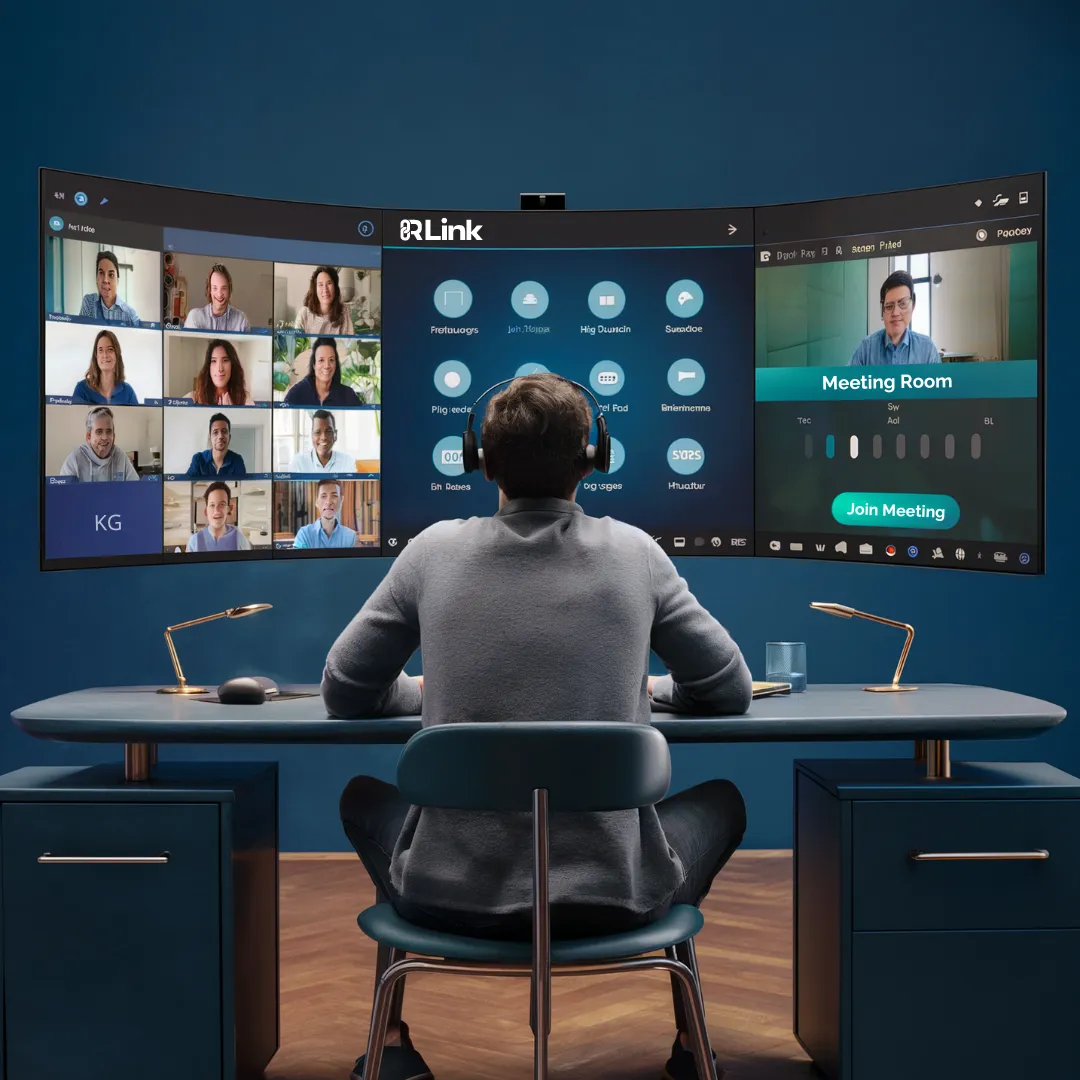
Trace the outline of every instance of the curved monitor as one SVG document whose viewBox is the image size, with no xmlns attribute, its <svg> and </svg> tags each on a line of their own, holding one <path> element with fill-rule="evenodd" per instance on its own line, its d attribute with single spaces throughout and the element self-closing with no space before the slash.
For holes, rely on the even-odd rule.
<svg viewBox="0 0 1080 1080">
<path fill-rule="evenodd" d="M 42 568 L 53 569 L 145 563 L 394 556 L 434 520 L 494 512 L 497 489 L 463 467 L 460 446 L 471 406 L 487 387 L 518 374 L 549 369 L 590 387 L 612 435 L 612 469 L 584 479 L 576 495 L 589 514 L 615 516 L 646 530 L 672 556 L 781 555 L 1039 572 L 1042 556 L 1042 178 L 762 209 L 477 212 L 386 210 L 289 203 L 197 192 L 41 170 Z"/>
</svg>

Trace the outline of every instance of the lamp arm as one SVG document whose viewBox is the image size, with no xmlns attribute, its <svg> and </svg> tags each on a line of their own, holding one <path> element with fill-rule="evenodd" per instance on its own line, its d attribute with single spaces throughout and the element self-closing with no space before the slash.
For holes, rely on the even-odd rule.
<svg viewBox="0 0 1080 1080">
<path fill-rule="evenodd" d="M 203 617 L 173 625 L 166 628 L 167 634 L 177 630 L 201 624 L 229 616 L 227 611 Z"/>
<path fill-rule="evenodd" d="M 167 646 L 177 679 L 177 685 L 181 687 L 186 686 L 186 679 L 182 671 L 176 650 L 173 643 L 171 635 L 171 630 L 176 628 L 171 627 L 166 629 L 164 634 Z"/>
<path fill-rule="evenodd" d="M 906 631 L 906 638 L 892 682 L 892 686 L 899 686 L 900 679 L 914 636 L 914 629 L 912 625 L 878 616 L 873 614 L 855 610 L 853 614 L 858 617 L 881 624 L 904 630 Z"/>
</svg>

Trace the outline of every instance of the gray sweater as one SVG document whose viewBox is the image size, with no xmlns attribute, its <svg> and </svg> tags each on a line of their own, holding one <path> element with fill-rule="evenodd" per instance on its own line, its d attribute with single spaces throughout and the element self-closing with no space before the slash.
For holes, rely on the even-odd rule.
<svg viewBox="0 0 1080 1080">
<path fill-rule="evenodd" d="M 741 653 L 724 628 L 698 603 L 666 554 L 641 530 L 612 519 L 588 517 L 576 503 L 551 499 L 513 499 L 493 517 L 439 522 L 414 538 L 330 650 L 321 691 L 328 711 L 339 718 L 421 714 L 424 726 L 456 722 L 574 720 L 651 722 L 647 680 L 651 648 L 673 673 L 657 681 L 654 699 L 678 710 L 714 714 L 745 712 L 751 698 L 751 677 Z M 528 816 L 411 808 L 392 856 L 391 877 L 398 892 L 417 905 L 452 911 L 509 913 L 531 906 L 531 827 Z M 619 812 L 552 816 L 550 901 L 622 907 L 643 914 L 661 905 L 682 881 L 684 870 L 665 838 L 654 808 Z M 423 644 L 424 692 L 402 670 L 405 662 Z"/>
</svg>

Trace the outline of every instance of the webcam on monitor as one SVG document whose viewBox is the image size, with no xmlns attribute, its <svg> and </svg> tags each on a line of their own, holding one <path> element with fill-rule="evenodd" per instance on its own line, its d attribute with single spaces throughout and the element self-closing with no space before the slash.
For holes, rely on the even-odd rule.
<svg viewBox="0 0 1080 1080">
<path fill-rule="evenodd" d="M 565 193 L 520 193 L 520 210 L 566 210 Z"/>
</svg>

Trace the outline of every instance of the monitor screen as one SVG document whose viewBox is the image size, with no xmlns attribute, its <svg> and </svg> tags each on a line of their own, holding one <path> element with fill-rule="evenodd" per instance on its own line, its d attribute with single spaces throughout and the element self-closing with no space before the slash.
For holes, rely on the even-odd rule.
<svg viewBox="0 0 1080 1080">
<path fill-rule="evenodd" d="M 463 472 L 462 438 L 470 408 L 486 389 L 503 380 L 534 372 L 554 372 L 587 387 L 596 398 L 612 440 L 611 470 L 591 473 L 578 487 L 577 498 L 587 514 L 620 518 L 649 532 L 670 554 L 747 555 L 753 536 L 752 452 L 753 294 L 752 216 L 748 210 L 710 210 L 617 212 L 384 212 L 384 271 L 388 287 L 384 326 L 388 354 L 382 411 L 389 435 L 383 468 L 385 555 L 399 552 L 411 537 L 436 520 L 494 513 L 499 493 L 479 472 Z M 478 432 L 489 397 L 475 408 Z"/>
<path fill-rule="evenodd" d="M 756 550 L 760 554 L 1038 573 L 1043 563 L 1042 402 L 1043 175 L 816 203 L 763 208 L 756 210 L 755 373 Z"/>
<path fill-rule="evenodd" d="M 392 557 L 434 521 L 494 513 L 499 491 L 462 461 L 462 439 L 473 404 L 479 434 L 491 387 L 524 373 L 550 371 L 577 382 L 594 396 L 612 439 L 611 469 L 586 476 L 575 493 L 587 514 L 619 518 L 648 532 L 671 556 L 776 556 L 1031 573 L 1043 570 L 1043 263 L 1045 180 L 1043 175 L 764 208 L 613 211 L 417 211 L 278 202 L 41 170 L 41 564 L 43 569 L 261 559 Z"/>
<path fill-rule="evenodd" d="M 229 561 L 272 557 L 380 555 L 380 486 L 381 254 L 378 211 L 251 199 L 42 171 L 42 565 L 47 569 L 175 561 Z"/>
</svg>

